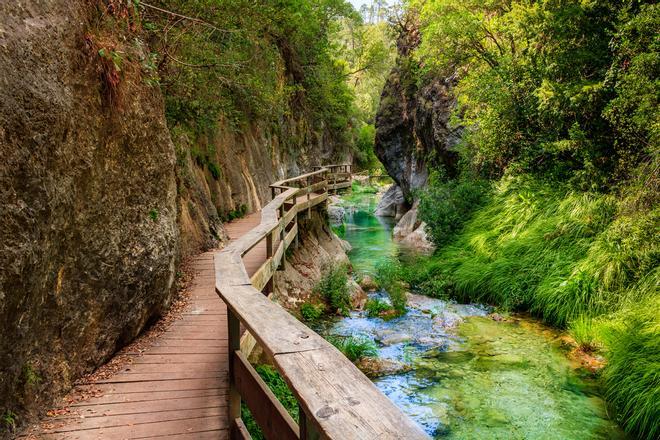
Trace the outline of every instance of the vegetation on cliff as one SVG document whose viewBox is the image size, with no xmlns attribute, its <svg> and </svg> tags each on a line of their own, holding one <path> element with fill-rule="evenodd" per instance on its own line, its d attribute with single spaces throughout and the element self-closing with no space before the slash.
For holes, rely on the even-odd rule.
<svg viewBox="0 0 660 440">
<path fill-rule="evenodd" d="M 660 392 L 658 295 L 660 251 L 656 233 L 660 223 L 658 207 L 660 114 L 658 108 L 660 10 L 650 2 L 559 2 L 415 0 L 406 3 L 422 42 L 407 58 L 408 74 L 415 77 L 418 90 L 438 76 L 457 79 L 453 91 L 458 103 L 452 118 L 453 125 L 464 127 L 458 148 L 460 159 L 454 170 L 428 159 L 437 166 L 427 189 L 419 193 L 421 215 L 439 249 L 434 256 L 415 263 L 415 270 L 399 268 L 398 277 L 427 294 L 452 297 L 465 301 L 485 301 L 511 310 L 529 310 L 556 326 L 568 328 L 585 351 L 600 350 L 608 362 L 601 375 L 608 399 L 624 429 L 640 438 L 656 438 L 660 432 Z"/>
</svg>

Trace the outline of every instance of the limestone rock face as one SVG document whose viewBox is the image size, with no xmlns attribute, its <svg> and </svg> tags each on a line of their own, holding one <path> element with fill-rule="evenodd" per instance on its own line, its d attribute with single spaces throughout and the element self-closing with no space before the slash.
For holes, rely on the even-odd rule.
<svg viewBox="0 0 660 440">
<path fill-rule="evenodd" d="M 374 214 L 377 216 L 386 217 L 394 217 L 396 220 L 400 219 L 409 208 L 404 197 L 403 191 L 401 189 L 398 185 L 391 185 L 383 195 L 379 201 Z"/>
<path fill-rule="evenodd" d="M 68 388 L 75 379 L 98 366 L 169 306 L 178 252 L 175 152 L 165 121 L 161 90 L 147 85 L 129 71 L 121 86 L 121 102 L 111 102 L 99 73 L 99 56 L 88 33 L 90 22 L 88 1 L 55 0 L 47 2 L 0 2 L 0 413 L 9 408 L 23 416 L 48 404 L 52 398 Z M 147 55 L 134 46 L 132 56 Z"/>
<path fill-rule="evenodd" d="M 435 165 L 442 165 L 450 175 L 455 171 L 457 156 L 455 148 L 460 139 L 462 128 L 450 126 L 450 116 L 456 105 L 456 100 L 451 90 L 455 82 L 455 77 L 425 79 L 421 81 L 416 77 L 415 61 L 409 55 L 411 51 L 419 42 L 419 35 L 415 25 L 412 21 L 410 28 L 403 31 L 397 40 L 398 54 L 397 61 L 385 84 L 376 118 L 376 129 L 375 152 L 389 174 L 401 188 L 405 196 L 410 199 L 414 190 L 425 186 L 428 178 L 430 161 Z"/>
</svg>

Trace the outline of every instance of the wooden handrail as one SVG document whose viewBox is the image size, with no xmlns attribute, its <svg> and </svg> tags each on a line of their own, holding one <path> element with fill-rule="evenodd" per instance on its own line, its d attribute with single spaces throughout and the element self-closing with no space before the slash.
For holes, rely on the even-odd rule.
<svg viewBox="0 0 660 440">
<path fill-rule="evenodd" d="M 272 273 L 284 264 L 286 250 L 298 234 L 297 216 L 326 200 L 331 186 L 328 180 L 310 183 L 309 180 L 327 175 L 330 168 L 323 167 L 317 171 L 277 182 L 270 186 L 282 190 L 263 208 L 260 224 L 215 254 L 216 291 L 228 308 L 230 385 L 229 412 L 232 438 L 248 438 L 240 417 L 240 405 L 243 398 L 267 438 L 390 439 L 415 439 L 428 438 L 424 432 L 376 388 L 374 384 L 337 349 L 262 293 L 262 289 L 272 289 Z M 241 322 L 270 358 L 298 400 L 300 408 L 300 425 L 296 427 L 241 352 L 240 327 Z M 266 240 L 267 258 L 263 265 L 250 278 L 241 258 L 262 240 Z M 305 187 L 289 187 L 284 184 L 305 181 Z M 307 195 L 303 202 L 297 203 L 297 198 L 302 194 Z M 280 238 L 277 249 L 273 249 L 276 236 Z"/>
</svg>

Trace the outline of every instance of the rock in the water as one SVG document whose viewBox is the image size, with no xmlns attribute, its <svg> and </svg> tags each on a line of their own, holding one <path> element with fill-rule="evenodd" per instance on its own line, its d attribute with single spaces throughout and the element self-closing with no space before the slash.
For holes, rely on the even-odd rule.
<svg viewBox="0 0 660 440">
<path fill-rule="evenodd" d="M 368 298 L 367 295 L 360 285 L 359 285 L 355 280 L 351 279 L 348 281 L 349 293 L 352 309 L 362 310 L 365 304 Z"/>
<path fill-rule="evenodd" d="M 342 224 L 344 220 L 346 214 L 346 210 L 341 206 L 334 204 L 330 204 L 327 209 L 328 217 L 330 223 L 334 226 L 338 226 Z"/>
<path fill-rule="evenodd" d="M 402 216 L 393 230 L 393 237 L 395 241 L 399 242 L 405 246 L 418 252 L 427 253 L 432 253 L 435 247 L 428 237 L 425 228 L 425 223 L 420 220 L 418 216 L 418 211 L 419 201 L 415 201 L 412 208 Z"/>
<path fill-rule="evenodd" d="M 388 217 L 393 217 L 398 220 L 403 216 L 408 209 L 408 206 L 406 202 L 402 191 L 400 187 L 396 185 L 391 185 L 382 197 L 379 202 L 375 212 L 375 216 Z"/>
<path fill-rule="evenodd" d="M 373 278 L 368 275 L 364 275 L 360 281 L 360 287 L 366 291 L 374 291 L 378 289 L 378 285 Z"/>
<path fill-rule="evenodd" d="M 369 357 L 366 357 L 359 360 L 356 365 L 364 374 L 371 378 L 402 373 L 409 371 L 411 367 L 403 363 L 392 360 Z"/>
</svg>

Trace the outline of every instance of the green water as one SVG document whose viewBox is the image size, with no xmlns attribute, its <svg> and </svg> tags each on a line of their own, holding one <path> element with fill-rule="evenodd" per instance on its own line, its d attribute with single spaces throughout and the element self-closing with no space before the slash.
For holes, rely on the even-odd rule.
<svg viewBox="0 0 660 440">
<path fill-rule="evenodd" d="M 489 317 L 490 308 L 480 305 L 460 304 L 411 294 L 406 316 L 388 321 L 368 317 L 360 312 L 322 325 L 320 331 L 326 334 L 361 335 L 371 338 L 379 344 L 379 357 L 404 364 L 412 368 L 409 372 L 382 377 L 374 381 L 378 388 L 436 439 L 620 439 L 625 438 L 614 422 L 608 419 L 606 407 L 594 382 L 585 376 L 566 358 L 557 333 L 529 318 L 515 317 L 505 322 L 497 322 Z M 395 256 L 399 251 L 391 239 L 391 222 L 376 218 L 371 214 L 376 204 L 374 195 L 356 195 L 344 198 L 341 202 L 347 210 L 344 237 L 354 248 L 348 253 L 356 273 L 372 273 L 377 262 Z"/>
</svg>

